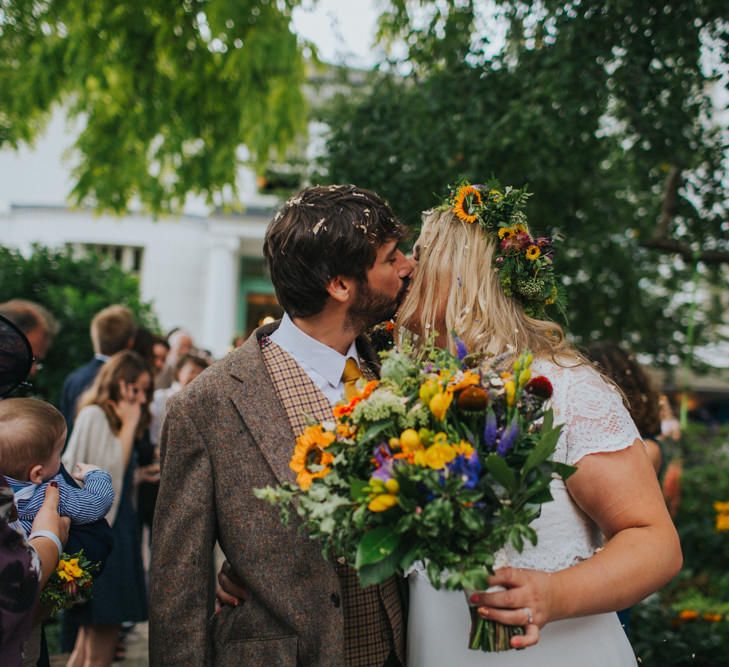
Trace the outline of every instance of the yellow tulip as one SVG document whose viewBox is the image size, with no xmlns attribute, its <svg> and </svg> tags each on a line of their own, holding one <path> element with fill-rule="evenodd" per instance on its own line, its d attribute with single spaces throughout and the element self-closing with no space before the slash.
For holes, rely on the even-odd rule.
<svg viewBox="0 0 729 667">
<path fill-rule="evenodd" d="M 443 421 L 453 399 L 453 394 L 449 392 L 438 392 L 430 399 L 429 406 L 431 412 L 439 421 Z"/>
<path fill-rule="evenodd" d="M 397 494 L 399 491 L 399 484 L 397 480 L 392 478 L 385 481 L 385 487 L 390 494 Z"/>
<path fill-rule="evenodd" d="M 506 395 L 507 405 L 510 407 L 514 405 L 515 399 L 515 384 L 513 380 L 508 380 L 510 381 L 505 382 L 504 387 Z"/>
<path fill-rule="evenodd" d="M 368 505 L 368 509 L 373 512 L 383 512 L 397 505 L 398 499 L 396 495 L 390 494 L 382 494 L 373 498 Z"/>
<path fill-rule="evenodd" d="M 519 376 L 519 387 L 521 388 L 525 386 L 527 382 L 531 379 L 531 371 L 528 367 L 523 370 Z"/>
<path fill-rule="evenodd" d="M 420 400 L 425 404 L 428 404 L 432 398 L 439 390 L 439 386 L 437 382 L 431 379 L 425 382 L 420 388 L 419 393 Z"/>
</svg>

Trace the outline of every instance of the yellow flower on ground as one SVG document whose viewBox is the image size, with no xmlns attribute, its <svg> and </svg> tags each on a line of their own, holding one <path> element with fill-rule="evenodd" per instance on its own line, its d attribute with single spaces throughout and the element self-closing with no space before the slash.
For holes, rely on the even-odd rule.
<svg viewBox="0 0 729 667">
<path fill-rule="evenodd" d="M 721 513 L 729 513 L 729 502 L 723 502 L 717 501 L 713 503 L 714 511 Z"/>
<path fill-rule="evenodd" d="M 725 532 L 729 531 L 729 514 L 717 514 L 716 520 L 716 524 L 715 528 L 717 532 Z"/>
<path fill-rule="evenodd" d="M 498 238 L 502 240 L 505 239 L 510 239 L 517 233 L 513 227 L 503 227 L 498 230 Z"/>
<path fill-rule="evenodd" d="M 443 421 L 453 399 L 453 394 L 449 391 L 444 392 L 438 392 L 432 397 L 429 403 L 429 408 L 434 417 L 440 421 Z"/>
<path fill-rule="evenodd" d="M 455 459 L 457 455 L 455 450 L 451 445 L 441 442 L 437 442 L 424 450 L 416 452 L 415 457 L 415 463 L 420 466 L 427 467 L 437 470 L 444 468 L 446 464 Z"/>
<path fill-rule="evenodd" d="M 468 203 L 467 199 L 471 197 L 471 207 L 482 205 L 482 198 L 480 192 L 474 187 L 469 184 L 458 189 L 453 205 L 453 211 L 458 218 L 466 222 L 471 223 L 475 222 L 478 217 L 476 213 L 472 213 L 467 210 Z"/>
<path fill-rule="evenodd" d="M 387 493 L 375 496 L 368 504 L 368 509 L 373 512 L 383 512 L 397 505 L 398 499 L 396 495 Z"/>
<path fill-rule="evenodd" d="M 335 434 L 329 431 L 324 431 L 321 425 L 308 426 L 303 433 L 297 439 L 295 449 L 290 464 L 291 470 L 297 473 L 297 482 L 303 490 L 309 490 L 314 479 L 325 477 L 332 469 L 328 467 L 334 460 L 333 455 L 325 450 L 335 439 Z"/>
<path fill-rule="evenodd" d="M 541 253 L 540 248 L 536 245 L 530 245 L 527 249 L 525 253 L 526 259 L 530 261 L 534 261 L 540 257 Z"/>
</svg>

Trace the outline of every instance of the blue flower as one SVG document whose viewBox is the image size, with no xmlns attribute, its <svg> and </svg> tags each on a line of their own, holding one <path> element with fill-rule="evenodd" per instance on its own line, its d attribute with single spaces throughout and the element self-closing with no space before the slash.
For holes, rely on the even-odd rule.
<svg viewBox="0 0 729 667">
<path fill-rule="evenodd" d="M 467 457 L 463 454 L 458 456 L 451 462 L 447 466 L 449 476 L 456 476 L 462 479 L 464 488 L 469 489 L 474 489 L 479 481 L 481 474 L 481 463 L 475 450 L 471 455 Z"/>
</svg>

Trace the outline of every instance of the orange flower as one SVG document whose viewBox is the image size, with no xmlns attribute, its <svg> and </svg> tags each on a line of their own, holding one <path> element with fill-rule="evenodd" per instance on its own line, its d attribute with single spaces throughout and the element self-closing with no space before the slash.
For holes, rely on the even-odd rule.
<svg viewBox="0 0 729 667">
<path fill-rule="evenodd" d="M 323 430 L 321 425 L 308 426 L 303 433 L 297 438 L 295 449 L 290 464 L 290 469 L 297 473 L 297 482 L 303 490 L 309 490 L 314 479 L 326 477 L 332 469 L 328 467 L 334 460 L 333 455 L 325 450 L 335 439 L 334 433 Z M 316 466 L 317 470 L 312 470 L 311 466 Z"/>
<path fill-rule="evenodd" d="M 471 223 L 476 221 L 478 217 L 476 213 L 471 213 L 465 208 L 468 205 L 467 198 L 471 196 L 471 205 L 480 206 L 482 203 L 482 198 L 480 192 L 474 187 L 470 185 L 460 187 L 457 193 L 453 205 L 453 211 L 458 218 L 466 222 Z"/>
<path fill-rule="evenodd" d="M 459 379 L 457 376 L 456 380 L 449 383 L 447 389 L 452 392 L 457 392 L 471 386 L 478 385 L 480 382 L 480 375 L 474 371 L 466 370 Z"/>
<path fill-rule="evenodd" d="M 722 616 L 721 614 L 711 613 L 704 613 L 703 615 L 703 619 L 710 622 L 717 622 L 721 621 L 723 617 Z"/>
<path fill-rule="evenodd" d="M 699 615 L 697 611 L 689 609 L 685 609 L 687 610 L 682 610 L 679 614 L 679 618 L 682 620 L 692 620 L 696 619 Z"/>
</svg>

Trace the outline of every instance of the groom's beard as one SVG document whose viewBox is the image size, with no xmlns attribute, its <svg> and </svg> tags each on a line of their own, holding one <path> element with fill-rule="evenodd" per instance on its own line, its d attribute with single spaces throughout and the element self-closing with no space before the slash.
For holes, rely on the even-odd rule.
<svg viewBox="0 0 729 667">
<path fill-rule="evenodd" d="M 349 309 L 347 316 L 347 324 L 348 328 L 355 330 L 358 334 L 379 323 L 390 319 L 394 317 L 408 290 L 410 280 L 406 278 L 396 296 L 392 297 L 381 292 L 373 290 L 366 282 L 359 283 L 356 297 Z"/>
</svg>

